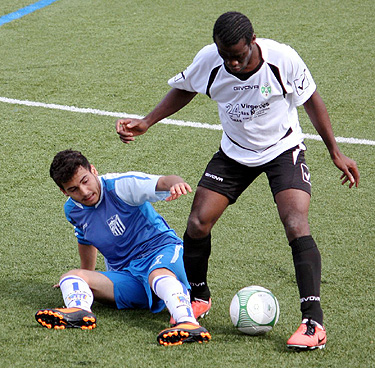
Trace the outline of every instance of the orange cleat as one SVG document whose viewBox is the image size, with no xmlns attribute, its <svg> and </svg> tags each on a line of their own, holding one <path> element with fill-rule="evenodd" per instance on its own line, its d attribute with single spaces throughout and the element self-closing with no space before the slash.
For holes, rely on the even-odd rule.
<svg viewBox="0 0 375 368">
<path fill-rule="evenodd" d="M 83 330 L 90 330 L 96 327 L 96 316 L 92 313 L 87 311 L 80 308 L 57 308 L 55 309 L 42 309 L 38 311 L 35 315 L 36 320 L 44 327 L 51 329 L 80 328 Z"/>
<path fill-rule="evenodd" d="M 199 325 L 188 322 L 178 323 L 176 326 L 161 331 L 157 337 L 157 340 L 160 345 L 168 346 L 175 345 L 180 345 L 184 343 L 198 342 L 199 343 L 208 342 L 211 338 L 210 333 L 203 327 Z"/>
<path fill-rule="evenodd" d="M 192 301 L 192 308 L 196 319 L 205 317 L 208 314 L 211 307 L 211 298 L 207 301 L 200 299 L 196 299 Z"/>
<path fill-rule="evenodd" d="M 197 299 L 193 300 L 191 304 L 193 309 L 194 317 L 197 319 L 205 317 L 208 314 L 211 307 L 211 299 L 210 297 L 208 301 L 206 301 L 201 299 Z M 175 325 L 177 323 L 171 315 L 170 322 L 171 325 Z"/>
<path fill-rule="evenodd" d="M 325 328 L 314 321 L 306 318 L 302 322 L 296 332 L 291 336 L 287 342 L 287 347 L 298 351 L 302 350 L 306 350 L 323 349 L 325 346 L 327 340 Z"/>
</svg>

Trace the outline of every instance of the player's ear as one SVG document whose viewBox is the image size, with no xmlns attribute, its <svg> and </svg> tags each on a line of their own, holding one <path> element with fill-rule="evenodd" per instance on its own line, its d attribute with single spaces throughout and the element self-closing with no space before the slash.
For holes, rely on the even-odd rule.
<svg viewBox="0 0 375 368">
<path fill-rule="evenodd" d="M 255 44 L 256 40 L 256 36 L 254 33 L 251 41 L 252 44 Z"/>
<path fill-rule="evenodd" d="M 96 176 L 98 176 L 98 171 L 97 170 L 94 166 L 94 165 L 91 164 L 90 167 L 91 165 L 91 173 L 95 175 Z"/>
<path fill-rule="evenodd" d="M 65 190 L 61 188 L 59 188 L 60 190 L 64 195 L 69 197 L 69 196 Z"/>
</svg>

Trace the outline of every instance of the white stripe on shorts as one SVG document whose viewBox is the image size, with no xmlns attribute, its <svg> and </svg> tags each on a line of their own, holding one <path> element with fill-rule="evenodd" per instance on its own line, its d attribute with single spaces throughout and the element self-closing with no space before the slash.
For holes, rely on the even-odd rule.
<svg viewBox="0 0 375 368">
<path fill-rule="evenodd" d="M 181 245 L 176 245 L 175 248 L 175 252 L 173 258 L 172 258 L 170 263 L 174 263 L 178 260 L 179 256 L 179 253 L 180 251 L 183 247 L 183 245 L 179 244 Z"/>
</svg>

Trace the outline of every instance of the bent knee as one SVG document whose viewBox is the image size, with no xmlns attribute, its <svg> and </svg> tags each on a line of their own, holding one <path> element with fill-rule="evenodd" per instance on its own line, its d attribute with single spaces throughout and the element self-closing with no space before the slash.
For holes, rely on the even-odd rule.
<svg viewBox="0 0 375 368">
<path fill-rule="evenodd" d="M 193 238 L 201 238 L 205 237 L 210 233 L 214 223 L 213 223 L 209 221 L 205 221 L 201 218 L 199 216 L 191 215 L 188 220 L 187 229 L 187 233 Z"/>
<path fill-rule="evenodd" d="M 73 269 L 62 275 L 61 274 L 60 281 L 64 278 L 70 276 L 76 276 L 81 278 L 87 282 L 87 271 L 89 270 L 77 269 Z"/>
<path fill-rule="evenodd" d="M 298 237 L 310 235 L 310 229 L 309 224 L 307 219 L 299 217 L 293 216 L 289 216 L 283 220 L 283 223 L 288 240 L 290 241 Z"/>
</svg>

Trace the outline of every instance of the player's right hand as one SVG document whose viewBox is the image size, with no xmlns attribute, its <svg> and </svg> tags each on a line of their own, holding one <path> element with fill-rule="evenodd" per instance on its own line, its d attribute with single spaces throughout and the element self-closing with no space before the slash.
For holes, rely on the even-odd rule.
<svg viewBox="0 0 375 368">
<path fill-rule="evenodd" d="M 134 136 L 142 135 L 148 130 L 149 126 L 144 119 L 133 119 L 127 118 L 129 119 L 120 119 L 116 121 L 116 131 L 119 135 L 120 140 L 124 143 L 129 143 L 135 140 Z"/>
</svg>

